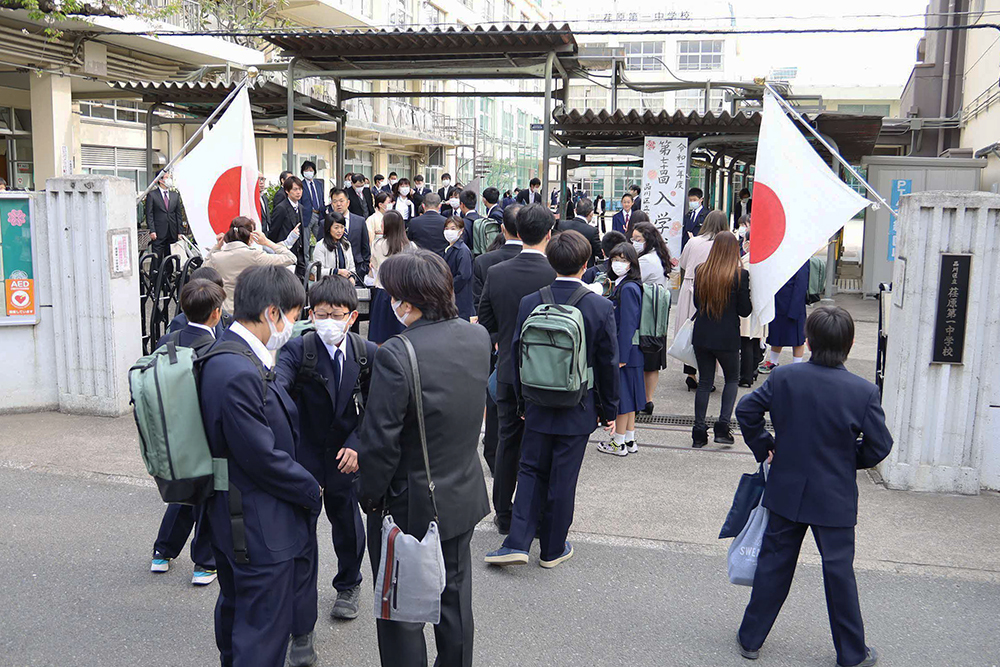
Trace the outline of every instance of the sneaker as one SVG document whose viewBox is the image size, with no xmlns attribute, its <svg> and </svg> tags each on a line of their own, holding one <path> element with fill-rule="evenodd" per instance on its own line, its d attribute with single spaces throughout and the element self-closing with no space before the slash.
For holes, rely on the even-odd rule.
<svg viewBox="0 0 1000 667">
<path fill-rule="evenodd" d="M 318 663 L 318 656 L 314 648 L 314 633 L 311 632 L 301 636 L 292 636 L 288 657 L 288 667 L 312 667 Z"/>
<path fill-rule="evenodd" d="M 751 650 L 744 647 L 737 632 L 736 639 L 739 651 L 742 657 L 749 660 L 757 660 L 759 657 L 759 649 L 755 650 Z"/>
<path fill-rule="evenodd" d="M 501 566 L 514 565 L 522 565 L 528 563 L 528 552 L 509 548 L 501 546 L 500 548 L 487 554 L 484 561 L 488 564 Z"/>
<path fill-rule="evenodd" d="M 170 566 L 170 559 L 164 557 L 159 551 L 154 551 L 150 571 L 154 573 L 164 573 L 168 571 Z"/>
<path fill-rule="evenodd" d="M 767 361 L 758 367 L 758 372 L 762 374 L 768 374 L 775 368 L 780 365 Z"/>
<path fill-rule="evenodd" d="M 597 450 L 600 452 L 622 457 L 627 456 L 628 450 L 624 444 L 618 445 L 613 439 L 606 442 L 602 442 L 597 445 Z"/>
<path fill-rule="evenodd" d="M 568 542 L 566 542 L 564 550 L 562 554 L 553 560 L 540 560 L 541 567 L 548 569 L 554 568 L 565 561 L 569 559 L 573 556 L 574 552 L 572 545 Z"/>
<path fill-rule="evenodd" d="M 197 586 L 205 586 L 210 584 L 217 579 L 217 570 L 196 565 L 193 572 L 191 583 Z"/>
<path fill-rule="evenodd" d="M 639 450 L 638 446 L 635 440 L 624 443 L 626 448 L 627 453 L 637 453 Z"/>
<path fill-rule="evenodd" d="M 344 591 L 338 591 L 336 600 L 330 615 L 333 619 L 344 620 L 351 620 L 356 618 L 359 612 L 360 584 L 351 589 Z"/>
</svg>

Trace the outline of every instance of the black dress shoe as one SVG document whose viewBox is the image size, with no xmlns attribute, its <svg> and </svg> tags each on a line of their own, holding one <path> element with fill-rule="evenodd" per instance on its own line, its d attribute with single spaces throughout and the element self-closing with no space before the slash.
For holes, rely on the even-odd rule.
<svg viewBox="0 0 1000 667">
<path fill-rule="evenodd" d="M 501 523 L 499 517 L 495 515 L 493 521 L 494 525 L 497 527 L 499 534 L 505 536 L 509 534 L 510 527 L 507 524 L 506 526 Z"/>
<path fill-rule="evenodd" d="M 654 404 L 650 401 L 648 401 L 642 411 L 645 415 L 652 415 L 654 408 Z"/>
<path fill-rule="evenodd" d="M 737 635 L 736 639 L 739 651 L 741 656 L 749 660 L 755 660 L 759 658 L 759 650 L 751 650 L 747 649 L 743 646 L 738 634 Z"/>
<path fill-rule="evenodd" d="M 862 662 L 849 667 L 873 667 L 877 664 L 878 658 L 878 654 L 875 648 L 871 647 L 867 647 L 866 658 Z M 838 662 L 838 667 L 847 667 L 845 666 L 841 666 Z"/>
<path fill-rule="evenodd" d="M 698 381 L 690 376 L 686 376 L 685 382 L 687 387 L 689 391 L 696 390 L 698 386 Z"/>
</svg>

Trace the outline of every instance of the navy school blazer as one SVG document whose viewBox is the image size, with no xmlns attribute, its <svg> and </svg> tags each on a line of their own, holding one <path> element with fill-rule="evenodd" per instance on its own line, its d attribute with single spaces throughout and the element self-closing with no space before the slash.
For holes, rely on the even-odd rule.
<svg viewBox="0 0 1000 667">
<path fill-rule="evenodd" d="M 267 565 L 286 561 L 298 555 L 306 543 L 310 522 L 310 513 L 321 510 L 322 500 L 319 483 L 296 459 L 298 440 L 296 407 L 287 392 L 273 379 L 264 384 L 256 363 L 242 354 L 221 354 L 205 361 L 201 373 L 201 410 L 212 457 L 229 459 L 229 482 L 241 491 L 246 533 L 247 550 L 251 565 Z M 213 545 L 232 559 L 233 550 L 228 491 L 218 491 L 206 502 Z M 236 333 L 228 329 L 220 340 L 234 342 L 250 351 L 249 345 Z"/>
<path fill-rule="evenodd" d="M 618 371 L 619 351 L 613 306 L 608 300 L 596 294 L 591 294 L 582 298 L 577 305 L 584 318 L 588 364 L 594 373 L 594 385 L 580 404 L 569 408 L 549 408 L 528 403 L 524 404 L 525 427 L 540 433 L 559 435 L 583 435 L 592 433 L 597 427 L 599 419 L 607 422 L 615 419 L 618 412 L 620 376 Z M 511 348 L 514 378 L 513 385 L 520 405 L 522 401 L 519 371 L 519 338 L 524 322 L 534 309 L 544 301 L 539 291 L 526 296 L 521 300 Z M 574 280 L 557 278 L 551 285 L 554 300 L 558 303 L 567 303 L 581 283 Z"/>
<path fill-rule="evenodd" d="M 470 248 L 461 239 L 445 250 L 444 257 L 451 271 L 453 278 L 455 303 L 460 317 L 467 320 L 476 314 L 474 306 L 473 281 L 473 256 Z"/>
<path fill-rule="evenodd" d="M 644 367 L 644 358 L 638 344 L 633 345 L 632 341 L 640 323 L 642 300 L 642 287 L 638 282 L 626 280 L 614 288 L 611 299 L 614 304 L 614 311 L 617 329 L 619 356 L 619 363 L 623 363 L 627 366 Z"/>
</svg>

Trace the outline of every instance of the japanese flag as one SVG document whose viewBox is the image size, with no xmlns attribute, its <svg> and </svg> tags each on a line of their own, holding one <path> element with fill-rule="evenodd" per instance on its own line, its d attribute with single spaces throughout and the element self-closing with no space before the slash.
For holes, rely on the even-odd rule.
<svg viewBox="0 0 1000 667">
<path fill-rule="evenodd" d="M 828 239 L 869 202 L 843 183 L 804 138 L 770 92 L 766 92 L 756 161 L 749 260 L 750 282 L 754 321 L 761 325 L 771 322 L 774 317 L 774 295 Z"/>
<path fill-rule="evenodd" d="M 212 248 L 216 242 L 216 234 L 227 232 L 234 217 L 245 216 L 260 224 L 257 203 L 259 197 L 257 160 L 248 90 L 243 86 L 211 130 L 207 128 L 199 144 L 185 156 L 174 169 L 173 180 L 181 195 L 191 230 L 198 245 L 203 249 Z"/>
</svg>

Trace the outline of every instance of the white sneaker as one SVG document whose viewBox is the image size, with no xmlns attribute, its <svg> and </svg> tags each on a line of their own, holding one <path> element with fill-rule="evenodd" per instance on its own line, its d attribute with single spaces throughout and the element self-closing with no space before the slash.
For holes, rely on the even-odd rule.
<svg viewBox="0 0 1000 667">
<path fill-rule="evenodd" d="M 635 440 L 626 443 L 626 448 L 628 453 L 637 453 L 639 450 L 637 443 Z"/>
<path fill-rule="evenodd" d="M 613 439 L 606 442 L 602 442 L 597 445 L 597 450 L 600 452 L 621 457 L 627 456 L 628 452 L 624 444 L 620 445 L 615 443 Z"/>
<path fill-rule="evenodd" d="M 217 571 L 200 567 L 196 567 L 193 572 L 191 583 L 197 586 L 206 586 L 217 580 Z"/>
<path fill-rule="evenodd" d="M 150 571 L 153 573 L 164 573 L 168 571 L 170 566 L 170 559 L 165 558 L 157 552 L 155 552 L 151 564 Z"/>
</svg>

